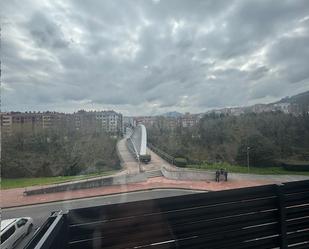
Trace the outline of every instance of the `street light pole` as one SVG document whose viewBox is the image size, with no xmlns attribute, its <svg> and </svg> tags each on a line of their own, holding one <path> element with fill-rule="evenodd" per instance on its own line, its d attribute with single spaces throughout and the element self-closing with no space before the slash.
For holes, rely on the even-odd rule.
<svg viewBox="0 0 309 249">
<path fill-rule="evenodd" d="M 141 163 L 139 155 L 138 157 L 138 165 L 139 173 L 141 173 Z"/>
<path fill-rule="evenodd" d="M 250 165 L 249 156 L 250 147 L 248 145 L 247 150 L 247 164 L 248 172 L 249 174 L 249 169 Z"/>
</svg>

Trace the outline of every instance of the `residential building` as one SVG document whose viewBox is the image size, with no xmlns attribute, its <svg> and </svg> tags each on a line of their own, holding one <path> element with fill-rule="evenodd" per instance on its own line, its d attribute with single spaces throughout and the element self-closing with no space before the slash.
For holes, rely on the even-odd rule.
<svg viewBox="0 0 309 249">
<path fill-rule="evenodd" d="M 104 111 L 100 112 L 96 112 L 95 115 L 96 119 L 98 122 L 99 126 L 101 126 L 102 130 L 103 130 L 110 133 L 122 133 L 123 131 L 123 125 L 122 114 L 118 113 L 114 111 Z"/>
<path fill-rule="evenodd" d="M 44 130 L 57 129 L 61 130 L 68 129 L 79 130 L 83 132 L 104 131 L 111 133 L 123 133 L 122 115 L 114 111 L 88 112 L 82 110 L 72 114 L 59 113 L 55 112 L 26 112 L 24 113 L 18 112 L 0 113 L 1 121 L 2 134 L 9 135 L 15 132 L 23 131 L 24 132 L 34 133 L 40 130 Z"/>
<path fill-rule="evenodd" d="M 195 126 L 199 121 L 199 115 L 195 114 L 185 113 L 185 115 L 181 116 L 180 119 L 180 123 L 183 128 L 186 128 Z"/>
</svg>

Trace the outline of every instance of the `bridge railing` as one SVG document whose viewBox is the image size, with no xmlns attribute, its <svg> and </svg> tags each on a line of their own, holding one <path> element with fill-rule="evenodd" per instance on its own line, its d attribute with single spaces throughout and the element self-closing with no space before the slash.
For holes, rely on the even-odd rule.
<svg viewBox="0 0 309 249">
<path fill-rule="evenodd" d="M 149 149 L 150 149 L 157 154 L 162 158 L 171 164 L 175 165 L 175 158 L 172 156 L 161 150 L 153 145 L 154 144 L 148 143 L 147 145 Z"/>
<path fill-rule="evenodd" d="M 139 155 L 136 148 L 134 143 L 131 138 L 130 136 L 126 141 L 128 149 L 130 152 L 130 153 L 134 155 L 134 156 L 137 160 L 139 159 Z"/>
</svg>

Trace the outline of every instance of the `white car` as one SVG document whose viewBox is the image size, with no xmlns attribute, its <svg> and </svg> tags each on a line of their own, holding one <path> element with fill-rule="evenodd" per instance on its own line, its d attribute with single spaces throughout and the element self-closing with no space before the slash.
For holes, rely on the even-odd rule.
<svg viewBox="0 0 309 249">
<path fill-rule="evenodd" d="M 33 222 L 32 218 L 28 217 L 20 217 L 22 218 L 17 218 L 2 220 L 1 223 L 1 244 L 0 248 L 3 249 L 11 249 L 15 247 L 22 239 L 22 238 L 30 233 L 33 227 Z"/>
</svg>

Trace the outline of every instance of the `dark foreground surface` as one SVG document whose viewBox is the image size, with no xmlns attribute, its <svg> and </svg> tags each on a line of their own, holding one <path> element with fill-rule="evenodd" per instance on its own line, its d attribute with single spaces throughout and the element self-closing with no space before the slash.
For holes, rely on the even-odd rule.
<svg viewBox="0 0 309 249">
<path fill-rule="evenodd" d="M 66 213 L 56 213 L 49 217 L 36 235 L 27 249 L 51 249 L 55 248 L 74 249 L 111 249 L 136 248 L 169 249 L 201 249 L 206 247 L 210 249 L 222 249 L 226 248 L 243 249 L 261 249 L 280 248 L 285 249 L 289 248 L 296 249 L 308 248 L 309 244 L 309 181 L 301 181 L 281 184 L 273 184 L 255 187 L 212 192 L 136 201 L 74 209 L 70 210 Z"/>
<path fill-rule="evenodd" d="M 102 205 L 135 201 L 152 199 L 164 197 L 176 196 L 195 193 L 199 191 L 169 189 L 164 189 L 160 190 L 156 190 L 142 191 L 134 192 L 126 194 L 118 194 L 114 195 L 89 198 L 67 201 L 48 203 L 14 208 L 2 209 L 2 219 L 14 218 L 15 217 L 29 216 L 33 218 L 34 222 L 34 230 L 43 224 L 52 211 L 61 210 L 65 210 L 95 206 Z M 16 248 L 18 249 L 22 249 L 30 239 L 35 231 L 31 231 L 33 232 L 25 238 Z"/>
</svg>

